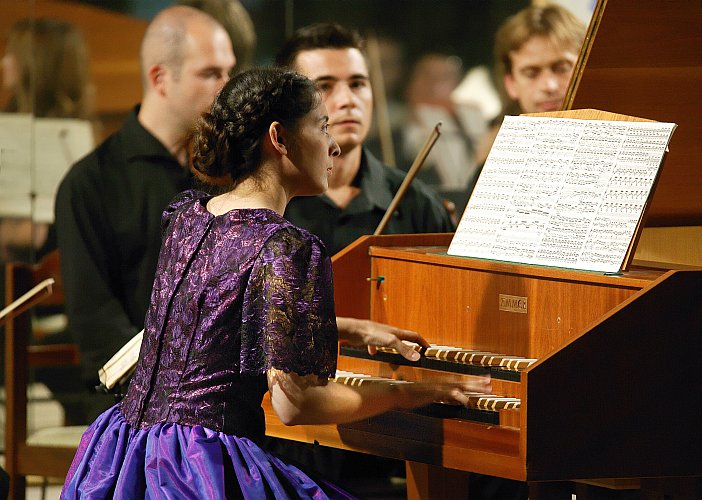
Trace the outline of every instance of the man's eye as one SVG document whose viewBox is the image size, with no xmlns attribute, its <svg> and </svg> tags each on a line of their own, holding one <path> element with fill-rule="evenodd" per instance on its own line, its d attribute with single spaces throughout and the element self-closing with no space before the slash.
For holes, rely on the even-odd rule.
<svg viewBox="0 0 702 500">
<path fill-rule="evenodd" d="M 539 71 L 534 69 L 529 69 L 531 70 L 526 70 L 521 73 L 528 79 L 534 79 L 538 77 Z"/>
<path fill-rule="evenodd" d="M 552 68 L 552 72 L 559 74 L 564 74 L 569 72 L 572 70 L 572 66 L 573 65 L 568 62 L 561 62 L 557 64 Z"/>
<path fill-rule="evenodd" d="M 331 84 L 327 83 L 319 83 L 318 82 L 317 87 L 320 92 L 322 92 L 326 93 L 330 91 L 332 87 Z"/>
<path fill-rule="evenodd" d="M 359 89 L 364 88 L 367 86 L 367 82 L 364 80 L 357 80 L 350 83 L 351 88 L 355 89 Z"/>
</svg>

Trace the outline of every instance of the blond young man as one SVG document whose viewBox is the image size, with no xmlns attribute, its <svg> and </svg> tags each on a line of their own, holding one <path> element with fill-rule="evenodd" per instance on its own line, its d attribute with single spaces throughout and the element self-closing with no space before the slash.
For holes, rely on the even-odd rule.
<svg viewBox="0 0 702 500">
<path fill-rule="evenodd" d="M 495 77 L 503 103 L 504 114 L 534 113 L 560 110 L 585 36 L 585 26 L 573 13 L 558 5 L 527 7 L 505 21 L 496 33 L 494 51 Z M 501 116 L 499 121 L 486 136 L 479 147 L 476 156 L 484 163 L 501 123 Z"/>
</svg>

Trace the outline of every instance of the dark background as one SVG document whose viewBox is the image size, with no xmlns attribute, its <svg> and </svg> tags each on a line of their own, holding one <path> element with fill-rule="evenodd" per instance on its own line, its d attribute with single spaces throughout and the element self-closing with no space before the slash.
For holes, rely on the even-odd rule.
<svg viewBox="0 0 702 500">
<path fill-rule="evenodd" d="M 355 29 L 365 35 L 372 33 L 397 39 L 402 43 L 405 53 L 405 64 L 409 65 L 424 53 L 436 51 L 460 57 L 465 70 L 477 65 L 492 66 L 492 49 L 494 33 L 503 20 L 529 4 L 529 0 L 241 0 L 252 18 L 257 34 L 256 63 L 263 64 L 272 62 L 275 53 L 289 34 L 295 29 L 314 22 L 333 21 Z M 139 1 L 135 0 L 84 0 L 89 4 L 150 20 L 159 10 L 171 4 L 168 0 Z"/>
</svg>

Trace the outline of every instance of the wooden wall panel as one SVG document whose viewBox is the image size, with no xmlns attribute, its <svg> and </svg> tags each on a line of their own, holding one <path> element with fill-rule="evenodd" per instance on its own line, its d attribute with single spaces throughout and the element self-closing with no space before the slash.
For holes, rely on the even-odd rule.
<svg viewBox="0 0 702 500">
<path fill-rule="evenodd" d="M 652 204 L 647 226 L 702 225 L 702 105 L 702 3 L 698 0 L 600 0 L 566 100 L 565 109 L 592 108 L 678 124 Z"/>
</svg>

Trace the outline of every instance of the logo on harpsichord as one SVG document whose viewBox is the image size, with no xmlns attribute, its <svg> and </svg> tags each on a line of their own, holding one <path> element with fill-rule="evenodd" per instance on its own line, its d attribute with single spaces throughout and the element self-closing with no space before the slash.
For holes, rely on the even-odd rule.
<svg viewBox="0 0 702 500">
<path fill-rule="evenodd" d="M 511 295 L 499 294 L 499 310 L 508 312 L 523 313 L 528 313 L 528 301 L 527 297 L 515 296 Z"/>
</svg>

